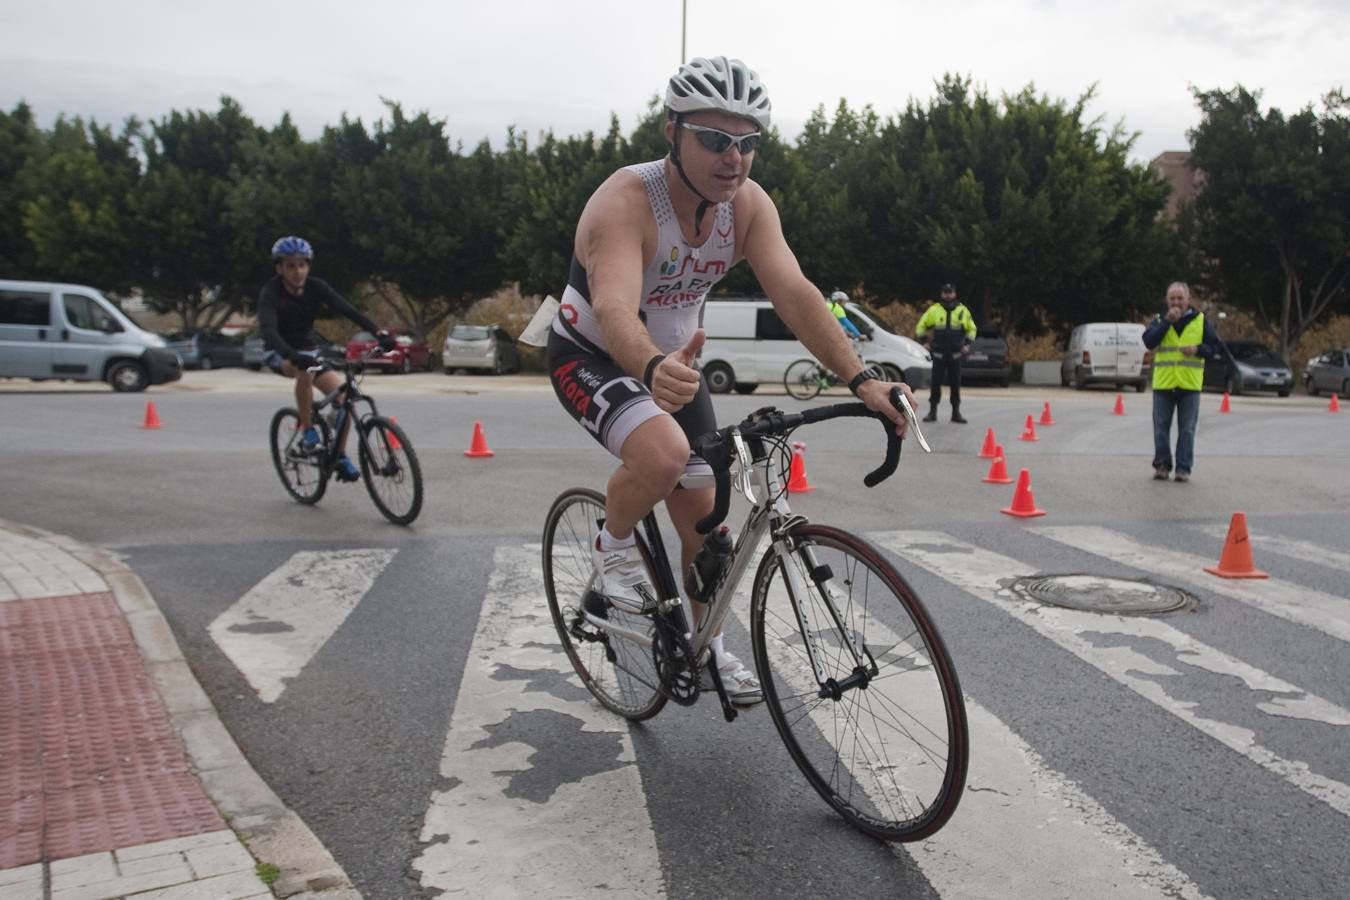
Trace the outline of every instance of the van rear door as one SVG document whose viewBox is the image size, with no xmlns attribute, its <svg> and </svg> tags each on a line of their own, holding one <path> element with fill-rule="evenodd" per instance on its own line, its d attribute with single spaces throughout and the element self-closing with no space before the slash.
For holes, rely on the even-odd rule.
<svg viewBox="0 0 1350 900">
<path fill-rule="evenodd" d="M 32 378 L 50 377 L 52 373 L 52 300 L 50 291 L 30 290 L 0 287 L 0 376 Z"/>
<path fill-rule="evenodd" d="M 1115 327 L 1114 362 L 1117 377 L 1136 379 L 1142 375 L 1145 348 L 1142 341 L 1143 325 L 1127 323 L 1119 323 Z"/>
</svg>

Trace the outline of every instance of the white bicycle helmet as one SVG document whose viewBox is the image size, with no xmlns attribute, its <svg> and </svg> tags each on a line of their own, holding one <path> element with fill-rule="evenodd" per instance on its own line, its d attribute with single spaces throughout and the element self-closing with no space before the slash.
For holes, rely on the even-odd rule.
<svg viewBox="0 0 1350 900">
<path fill-rule="evenodd" d="M 705 110 L 721 111 L 752 120 L 764 131 L 770 127 L 771 104 L 764 86 L 755 72 L 739 59 L 720 56 L 711 58 L 698 57 L 681 66 L 679 70 L 669 81 L 665 101 L 667 108 L 675 114 L 680 115 Z"/>
<path fill-rule="evenodd" d="M 830 301 L 841 302 L 848 302 L 850 298 L 846 293 L 840 290 L 835 290 L 830 296 Z"/>
</svg>

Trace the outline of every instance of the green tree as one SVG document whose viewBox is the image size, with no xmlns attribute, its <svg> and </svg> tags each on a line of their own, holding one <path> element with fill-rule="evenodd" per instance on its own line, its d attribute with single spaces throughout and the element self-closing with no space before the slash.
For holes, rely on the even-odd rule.
<svg viewBox="0 0 1350 900">
<path fill-rule="evenodd" d="M 230 217 L 233 171 L 246 145 L 264 140 L 266 134 L 248 118 L 234 100 L 223 96 L 218 112 L 174 112 L 152 125 L 152 133 L 143 142 L 147 168 L 135 196 L 141 258 L 141 285 L 156 310 L 181 314 L 185 329 L 216 326 L 244 307 L 246 294 L 256 291 L 258 249 L 242 239 Z"/>
<path fill-rule="evenodd" d="M 1278 109 L 1261 110 L 1260 95 L 1239 86 L 1232 89 L 1194 92 L 1203 117 L 1192 133 L 1192 164 L 1205 173 L 1205 184 L 1196 200 L 1202 248 L 1211 262 L 1210 284 L 1230 302 L 1252 311 L 1278 329 L 1281 354 L 1287 355 L 1303 333 L 1323 315 L 1345 304 L 1350 283 L 1350 105 L 1339 91 L 1327 95 L 1320 115 L 1309 106 L 1287 117 Z"/>
<path fill-rule="evenodd" d="M 21 278 L 34 272 L 34 249 L 24 230 L 22 211 L 27 198 L 21 187 L 20 173 L 26 164 L 39 153 L 44 136 L 36 126 L 31 108 L 21 101 L 8 114 L 0 110 L 0 210 L 11 211 L 0 217 L 0 270 Z"/>
<path fill-rule="evenodd" d="M 92 121 L 87 125 L 79 118 L 67 120 L 63 116 L 19 172 L 16 188 L 22 202 L 23 230 L 32 248 L 31 272 L 45 277 L 91 284 L 112 292 L 124 292 L 135 282 L 133 257 L 136 249 L 136 232 L 128 200 L 138 183 L 140 168 L 134 147 L 140 124 L 129 119 L 120 135 Z"/>
</svg>

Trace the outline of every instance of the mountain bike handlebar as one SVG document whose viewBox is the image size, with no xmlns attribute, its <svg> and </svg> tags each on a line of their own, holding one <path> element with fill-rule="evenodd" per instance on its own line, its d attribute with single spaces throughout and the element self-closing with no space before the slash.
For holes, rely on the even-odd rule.
<svg viewBox="0 0 1350 900">
<path fill-rule="evenodd" d="M 739 434 L 743 438 L 784 437 L 800 426 L 842 417 L 876 418 L 881 422 L 887 435 L 886 457 L 879 467 L 865 475 L 863 481 L 866 487 L 874 487 L 894 473 L 898 465 L 902 443 L 889 419 L 860 402 L 850 402 L 808 409 L 800 413 L 786 413 L 774 407 L 764 407 L 752 413 L 739 423 L 710 432 L 693 441 L 693 449 L 712 469 L 715 480 L 714 510 L 695 524 L 699 534 L 706 534 L 723 521 L 729 510 L 731 487 L 730 468 L 736 457 L 734 435 Z M 891 398 L 899 410 L 899 388 L 893 388 Z"/>
</svg>

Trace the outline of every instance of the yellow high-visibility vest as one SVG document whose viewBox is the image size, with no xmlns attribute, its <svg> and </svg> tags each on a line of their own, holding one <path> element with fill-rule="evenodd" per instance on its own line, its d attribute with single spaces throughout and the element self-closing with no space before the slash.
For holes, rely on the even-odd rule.
<svg viewBox="0 0 1350 900">
<path fill-rule="evenodd" d="M 1168 390 L 1178 388 L 1185 390 L 1200 391 L 1203 385 L 1204 357 L 1198 355 L 1186 356 L 1179 349 L 1184 346 L 1198 346 L 1202 344 L 1204 332 L 1204 316 L 1199 312 L 1185 327 L 1180 334 L 1170 324 L 1153 356 L 1153 389 L 1158 390 Z"/>
</svg>

